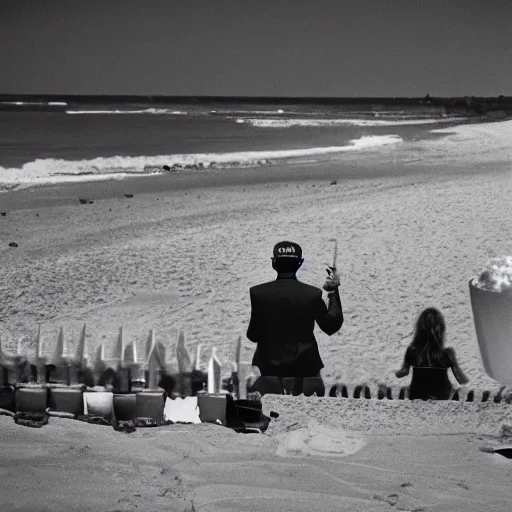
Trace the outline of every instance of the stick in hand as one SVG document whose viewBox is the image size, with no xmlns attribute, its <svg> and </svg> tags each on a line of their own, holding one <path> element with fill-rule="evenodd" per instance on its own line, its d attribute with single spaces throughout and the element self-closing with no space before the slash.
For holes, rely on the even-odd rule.
<svg viewBox="0 0 512 512">
<path fill-rule="evenodd" d="M 323 287 L 326 291 L 330 292 L 335 290 L 340 284 L 340 282 L 336 267 L 337 263 L 337 239 L 328 239 L 334 242 L 334 247 L 333 264 L 326 269 L 328 277 Z"/>
</svg>

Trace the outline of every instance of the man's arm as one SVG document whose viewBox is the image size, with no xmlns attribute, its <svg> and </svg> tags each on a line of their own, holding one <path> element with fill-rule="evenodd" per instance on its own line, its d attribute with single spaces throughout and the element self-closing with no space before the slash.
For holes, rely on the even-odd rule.
<svg viewBox="0 0 512 512">
<path fill-rule="evenodd" d="M 338 288 L 328 293 L 328 305 L 326 305 L 322 298 L 321 293 L 316 301 L 315 308 L 316 308 L 315 315 L 315 320 L 322 331 L 329 335 L 329 336 L 337 332 L 341 327 L 344 320 L 339 292 Z"/>
<path fill-rule="evenodd" d="M 251 315 L 247 332 L 247 338 L 252 342 L 257 343 L 258 339 L 257 328 L 257 315 L 256 311 L 254 294 L 252 289 L 250 289 L 251 309 Z"/>
</svg>

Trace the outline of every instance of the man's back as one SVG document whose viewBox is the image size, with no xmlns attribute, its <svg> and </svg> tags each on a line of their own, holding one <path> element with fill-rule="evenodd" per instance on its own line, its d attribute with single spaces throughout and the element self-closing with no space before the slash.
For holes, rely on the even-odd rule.
<svg viewBox="0 0 512 512">
<path fill-rule="evenodd" d="M 317 343 L 313 333 L 315 320 L 323 331 L 330 335 L 338 331 L 343 323 L 343 316 L 338 292 L 330 295 L 329 310 L 323 301 L 321 289 L 299 282 L 295 277 L 279 277 L 274 281 L 268 282 L 250 289 L 252 311 L 247 337 L 258 345 L 253 360 L 253 365 L 258 367 L 262 375 L 272 375 L 302 377 L 316 375 L 323 366 L 318 350 Z"/>
</svg>

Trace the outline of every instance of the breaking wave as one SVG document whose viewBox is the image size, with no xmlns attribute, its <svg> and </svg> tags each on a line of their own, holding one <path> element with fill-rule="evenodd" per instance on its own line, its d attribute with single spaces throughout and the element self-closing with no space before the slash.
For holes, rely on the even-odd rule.
<svg viewBox="0 0 512 512">
<path fill-rule="evenodd" d="M 456 121 L 461 122 L 467 120 L 467 118 L 461 117 L 444 117 L 446 118 L 408 119 L 354 119 L 314 119 L 300 118 L 278 119 L 244 118 L 237 118 L 236 122 L 241 124 L 244 123 L 261 128 L 286 128 L 299 126 L 300 127 L 325 127 L 348 126 L 370 127 L 371 126 L 390 126 L 413 125 L 419 125 L 445 123 L 448 121 Z"/>
<path fill-rule="evenodd" d="M 382 136 L 366 136 L 350 141 L 349 145 L 285 150 L 217 153 L 202 153 L 128 157 L 126 156 L 100 157 L 92 159 L 75 161 L 60 159 L 39 159 L 25 164 L 20 168 L 0 168 L 0 189 L 11 189 L 16 187 L 77 181 L 88 181 L 124 178 L 130 176 L 152 175 L 178 170 L 217 169 L 239 167 L 253 167 L 307 157 L 317 157 L 344 152 L 357 151 L 401 143 L 403 139 L 397 135 L 386 135 Z"/>
<path fill-rule="evenodd" d="M 165 115 L 187 115 L 188 112 L 179 111 L 167 109 L 151 108 L 137 110 L 133 109 L 125 110 L 114 110 L 110 109 L 104 110 L 66 110 L 66 114 L 77 115 L 82 115 L 87 114 L 100 115 L 104 114 L 108 115 L 131 114 L 142 114 Z"/>
</svg>

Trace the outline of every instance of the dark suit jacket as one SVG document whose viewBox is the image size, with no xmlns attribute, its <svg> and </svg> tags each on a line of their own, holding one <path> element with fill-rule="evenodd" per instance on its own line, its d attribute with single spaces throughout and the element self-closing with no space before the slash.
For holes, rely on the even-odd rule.
<svg viewBox="0 0 512 512">
<path fill-rule="evenodd" d="M 316 340 L 313 333 L 315 321 L 324 332 L 331 335 L 338 331 L 344 322 L 340 298 L 338 291 L 329 294 L 329 308 L 323 300 L 320 289 L 301 282 L 294 278 L 278 278 L 276 280 L 250 288 L 251 308 L 251 317 L 247 333 L 248 339 L 257 344 L 252 364 L 258 367 L 262 375 L 301 377 L 315 376 L 324 366 L 320 357 Z"/>
</svg>

